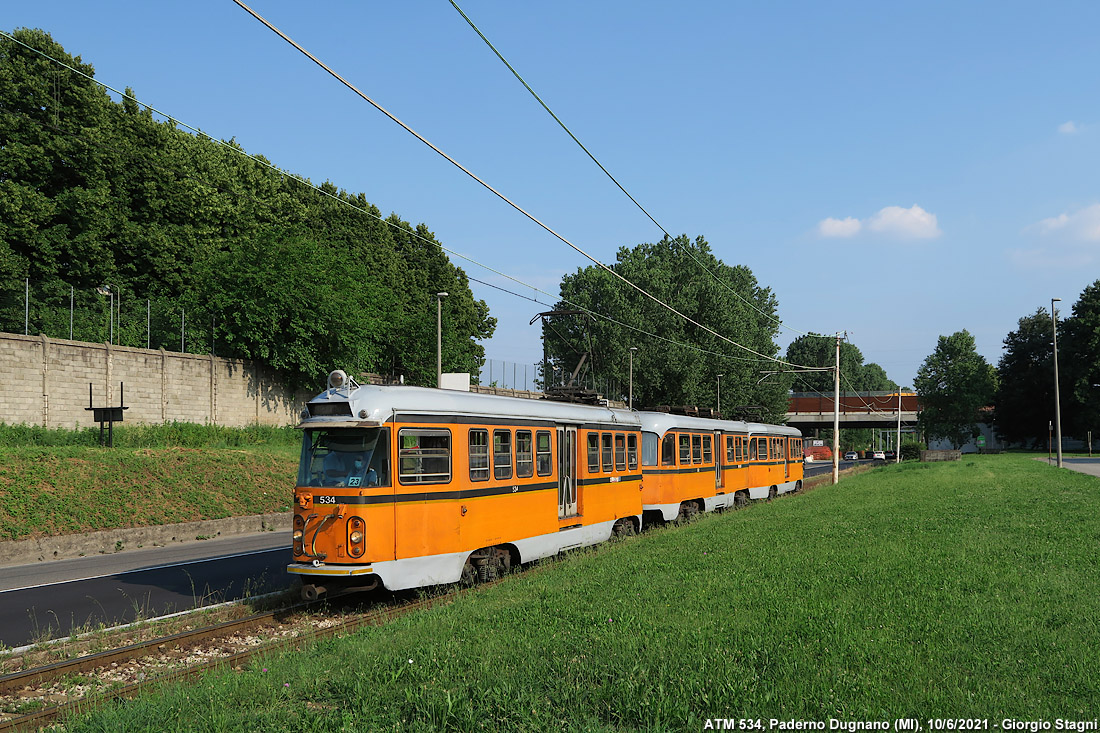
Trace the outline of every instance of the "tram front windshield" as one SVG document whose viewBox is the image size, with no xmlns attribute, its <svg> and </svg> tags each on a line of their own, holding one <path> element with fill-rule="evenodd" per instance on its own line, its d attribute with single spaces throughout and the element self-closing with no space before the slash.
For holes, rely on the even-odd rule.
<svg viewBox="0 0 1100 733">
<path fill-rule="evenodd" d="M 384 428 L 366 429 L 331 429 L 307 430 L 304 435 L 298 480 L 298 485 L 305 487 L 344 487 L 351 488 L 389 485 L 388 457 L 388 430 Z"/>
</svg>

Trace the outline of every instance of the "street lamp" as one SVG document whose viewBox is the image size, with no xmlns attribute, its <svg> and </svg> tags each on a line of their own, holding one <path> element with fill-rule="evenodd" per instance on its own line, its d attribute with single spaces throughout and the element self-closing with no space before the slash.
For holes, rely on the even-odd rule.
<svg viewBox="0 0 1100 733">
<path fill-rule="evenodd" d="M 1059 468 L 1063 467 L 1062 446 L 1062 442 L 1060 420 L 1060 404 L 1058 370 L 1057 347 L 1057 329 L 1055 303 L 1060 302 L 1061 298 L 1052 298 L 1051 302 L 1053 337 L 1053 355 L 1054 377 L 1055 411 L 1055 421 L 1057 449 L 1057 465 Z"/>
<path fill-rule="evenodd" d="M 720 392 L 721 379 L 725 374 L 717 374 L 717 404 L 718 418 L 721 419 L 721 390 Z"/>
<path fill-rule="evenodd" d="M 104 285 L 96 288 L 97 292 L 102 295 L 107 295 L 110 297 L 109 304 L 109 320 L 110 324 L 109 335 L 109 343 L 113 344 L 114 326 L 114 293 L 109 285 Z"/>
<path fill-rule="evenodd" d="M 630 358 L 629 363 L 629 383 L 628 404 L 628 408 L 632 410 L 633 408 L 632 404 L 633 400 L 633 371 L 632 367 L 634 354 L 637 350 L 637 347 L 629 347 L 629 354 Z"/>
<path fill-rule="evenodd" d="M 437 300 L 437 388 L 441 388 L 442 374 L 441 343 L 441 307 L 442 299 L 448 296 L 448 292 L 436 292 Z"/>
</svg>

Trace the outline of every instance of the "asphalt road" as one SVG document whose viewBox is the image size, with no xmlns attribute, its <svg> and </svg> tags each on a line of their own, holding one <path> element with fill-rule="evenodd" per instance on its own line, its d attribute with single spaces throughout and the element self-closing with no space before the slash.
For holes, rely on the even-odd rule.
<svg viewBox="0 0 1100 733">
<path fill-rule="evenodd" d="M 285 569 L 290 557 L 288 539 L 282 532 L 169 548 L 159 548 L 107 556 L 0 569 L 0 643 L 13 648 L 102 626 L 113 626 L 269 592 L 292 585 Z"/>
<path fill-rule="evenodd" d="M 832 465 L 831 461 L 825 462 L 816 462 L 804 464 L 804 475 L 808 477 L 826 474 L 831 474 L 832 469 Z M 839 465 L 840 470 L 863 464 L 873 464 L 884 465 L 882 461 L 861 460 L 851 461 L 840 460 Z"/>
</svg>

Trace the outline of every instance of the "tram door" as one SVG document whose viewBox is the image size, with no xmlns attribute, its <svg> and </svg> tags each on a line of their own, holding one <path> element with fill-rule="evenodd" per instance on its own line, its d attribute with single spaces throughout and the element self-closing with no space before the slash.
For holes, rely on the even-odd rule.
<svg viewBox="0 0 1100 733">
<path fill-rule="evenodd" d="M 576 427 L 557 428 L 558 446 L 559 501 L 559 518 L 576 516 L 578 503 L 576 475 Z"/>
<path fill-rule="evenodd" d="M 714 441 L 714 447 L 713 456 L 715 463 L 716 477 L 715 475 L 716 488 L 722 488 L 724 485 L 724 474 L 722 468 L 723 462 L 725 455 L 725 448 L 722 433 L 716 430 L 713 437 Z"/>
</svg>

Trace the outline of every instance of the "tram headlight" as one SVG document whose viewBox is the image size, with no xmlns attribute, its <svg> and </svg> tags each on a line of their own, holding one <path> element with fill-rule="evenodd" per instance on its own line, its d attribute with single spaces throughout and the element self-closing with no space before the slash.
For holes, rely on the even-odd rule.
<svg viewBox="0 0 1100 733">
<path fill-rule="evenodd" d="M 347 382 L 347 373 L 338 369 L 331 372 L 328 376 L 328 385 L 330 389 L 338 389 L 343 387 Z"/>
<path fill-rule="evenodd" d="M 364 536 L 362 531 L 357 530 L 350 533 L 349 539 L 352 544 L 360 544 L 363 540 Z"/>
<path fill-rule="evenodd" d="M 292 532 L 292 538 L 294 542 L 298 543 L 302 542 L 303 538 L 303 534 L 302 530 L 297 529 Z"/>
</svg>

